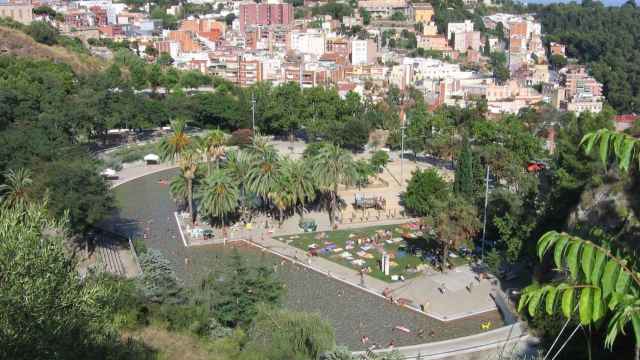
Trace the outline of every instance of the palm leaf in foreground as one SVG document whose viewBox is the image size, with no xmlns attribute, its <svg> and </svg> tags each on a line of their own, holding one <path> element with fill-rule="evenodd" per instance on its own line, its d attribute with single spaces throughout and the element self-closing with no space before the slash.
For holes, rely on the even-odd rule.
<svg viewBox="0 0 640 360">
<path fill-rule="evenodd" d="M 598 324 L 608 312 L 612 315 L 608 325 L 606 344 L 610 348 L 619 333 L 624 333 L 625 328 L 631 323 L 637 346 L 640 342 L 640 279 L 632 267 L 630 262 L 616 255 L 608 245 L 601 246 L 589 241 L 563 233 L 552 231 L 542 236 L 538 243 L 538 256 L 542 259 L 545 255 L 553 250 L 554 265 L 559 269 L 568 270 L 569 276 L 564 282 L 543 285 L 533 284 L 524 290 L 518 306 L 519 311 L 526 309 L 530 315 L 535 316 L 542 308 L 549 316 L 559 310 L 568 319 L 577 308 L 581 325 Z"/>
</svg>

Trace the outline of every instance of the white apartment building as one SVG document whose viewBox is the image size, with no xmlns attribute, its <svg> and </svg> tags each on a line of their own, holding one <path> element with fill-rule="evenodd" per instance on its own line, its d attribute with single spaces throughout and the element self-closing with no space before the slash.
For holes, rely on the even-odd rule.
<svg viewBox="0 0 640 360">
<path fill-rule="evenodd" d="M 377 47 L 376 42 L 370 39 L 365 40 L 352 40 L 351 46 L 352 52 L 352 57 L 351 61 L 353 65 L 361 65 L 370 64 L 374 63 L 377 57 Z"/>
<path fill-rule="evenodd" d="M 326 47 L 326 35 L 324 32 L 307 30 L 306 32 L 297 31 L 293 31 L 290 33 L 289 48 L 302 54 L 310 54 L 318 56 L 322 55 L 325 51 Z"/>
<path fill-rule="evenodd" d="M 449 23 L 447 26 L 447 39 L 451 41 L 452 35 L 452 34 L 456 33 L 473 32 L 474 30 L 474 26 L 473 22 L 469 20 L 465 20 L 464 22 L 460 23 Z"/>
</svg>

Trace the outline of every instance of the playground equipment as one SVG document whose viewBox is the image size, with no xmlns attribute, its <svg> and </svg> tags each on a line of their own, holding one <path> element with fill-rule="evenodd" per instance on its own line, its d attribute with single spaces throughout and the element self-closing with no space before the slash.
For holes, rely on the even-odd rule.
<svg viewBox="0 0 640 360">
<path fill-rule="evenodd" d="M 386 207 L 386 199 L 379 197 L 366 197 L 362 194 L 356 194 L 354 201 L 354 208 L 359 209 L 368 209 L 372 208 L 380 210 L 384 210 Z"/>
</svg>

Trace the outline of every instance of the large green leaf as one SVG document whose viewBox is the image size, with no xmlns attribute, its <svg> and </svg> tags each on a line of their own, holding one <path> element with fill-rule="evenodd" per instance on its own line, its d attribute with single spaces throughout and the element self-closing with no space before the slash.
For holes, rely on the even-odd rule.
<svg viewBox="0 0 640 360">
<path fill-rule="evenodd" d="M 546 252 L 555 242 L 558 238 L 558 233 L 554 231 L 551 231 L 546 233 L 539 239 L 538 244 L 538 257 L 542 259 L 542 258 Z"/>
<path fill-rule="evenodd" d="M 564 251 L 570 239 L 566 236 L 560 236 L 556 243 L 554 251 L 554 261 L 556 265 L 557 268 L 561 269 L 564 267 L 563 262 L 563 257 Z"/>
<path fill-rule="evenodd" d="M 628 171 L 631 161 L 634 155 L 634 152 L 637 142 L 635 139 L 627 138 L 625 136 L 625 140 L 621 151 L 618 156 L 620 162 L 620 166 L 623 170 Z"/>
<path fill-rule="evenodd" d="M 604 271 L 601 282 L 601 286 L 603 291 L 603 295 L 606 299 L 614 289 L 616 285 L 617 276 L 619 267 L 617 263 L 613 260 L 609 260 L 606 265 Z"/>
<path fill-rule="evenodd" d="M 592 297 L 592 288 L 588 287 L 582 289 L 580 293 L 579 304 L 579 316 L 581 324 L 586 325 L 590 323 L 592 319 L 592 310 L 593 306 Z"/>
<path fill-rule="evenodd" d="M 583 243 L 582 241 L 573 241 L 569 247 L 566 257 L 567 262 L 570 273 L 572 279 L 576 280 L 578 276 L 578 261 L 579 253 Z"/>
<path fill-rule="evenodd" d="M 565 290 L 562 296 L 561 305 L 562 312 L 564 316 L 568 318 L 572 316 L 571 315 L 573 311 L 574 292 L 574 288 L 567 288 L 569 289 Z"/>
<path fill-rule="evenodd" d="M 593 323 L 598 321 L 604 316 L 606 311 L 604 302 L 602 298 L 602 290 L 597 287 L 593 289 L 593 302 L 592 319 Z"/>
<path fill-rule="evenodd" d="M 548 292 L 545 299 L 545 309 L 547 314 L 549 315 L 553 315 L 555 309 L 556 295 L 558 294 L 559 290 L 559 289 L 555 287 L 551 287 Z"/>
<path fill-rule="evenodd" d="M 621 268 L 617 279 L 615 287 L 615 291 L 619 293 L 625 293 L 626 290 L 630 282 L 630 274 Z"/>
<path fill-rule="evenodd" d="M 586 282 L 590 283 L 592 272 L 594 261 L 594 249 L 593 245 L 589 243 L 585 243 L 582 253 L 582 259 L 581 263 L 583 272 L 584 273 Z"/>
<path fill-rule="evenodd" d="M 595 132 L 591 133 L 587 133 L 583 138 L 581 141 L 580 145 L 584 147 L 587 154 L 591 153 L 591 152 L 596 141 L 599 136 L 599 132 Z"/>
<path fill-rule="evenodd" d="M 632 326 L 634 333 L 636 347 L 640 342 L 640 315 L 637 310 L 631 315 L 631 318 Z"/>
<path fill-rule="evenodd" d="M 528 310 L 529 314 L 533 317 L 536 313 L 538 308 L 539 303 L 545 291 L 548 287 L 546 285 L 545 287 L 537 291 L 532 294 L 530 299 L 529 300 Z"/>
<path fill-rule="evenodd" d="M 601 132 L 599 140 L 599 154 L 600 158 L 603 163 L 606 163 L 608 158 L 609 152 L 609 142 L 611 134 L 608 132 Z"/>
<path fill-rule="evenodd" d="M 600 284 L 600 280 L 605 268 L 607 258 L 605 253 L 601 250 L 597 250 L 596 252 L 592 275 L 591 276 L 591 283 L 598 286 Z"/>
</svg>

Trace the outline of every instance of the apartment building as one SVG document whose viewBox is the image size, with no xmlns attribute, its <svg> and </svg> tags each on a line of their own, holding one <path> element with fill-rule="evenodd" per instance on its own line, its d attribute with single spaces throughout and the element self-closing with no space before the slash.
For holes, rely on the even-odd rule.
<svg viewBox="0 0 640 360">
<path fill-rule="evenodd" d="M 352 52 L 351 63 L 355 65 L 372 64 L 376 62 L 377 56 L 377 45 L 375 41 L 371 39 L 363 40 L 358 40 L 356 39 L 351 41 L 351 50 Z"/>
<path fill-rule="evenodd" d="M 33 20 L 33 6 L 31 1 L 8 1 L 6 2 L 0 2 L 0 17 L 7 17 L 26 25 L 30 24 Z"/>
<path fill-rule="evenodd" d="M 247 27 L 253 25 L 262 25 L 266 26 L 271 25 L 284 25 L 288 26 L 293 24 L 294 18 L 294 14 L 293 5 L 286 3 L 241 3 L 239 9 L 240 10 L 239 21 L 240 31 L 244 32 Z"/>
</svg>

